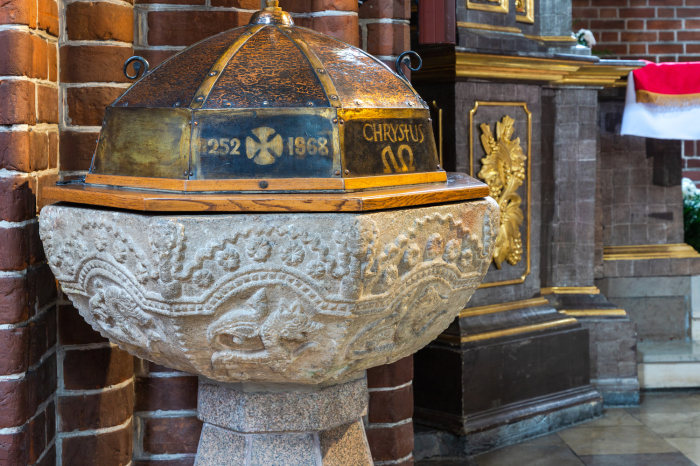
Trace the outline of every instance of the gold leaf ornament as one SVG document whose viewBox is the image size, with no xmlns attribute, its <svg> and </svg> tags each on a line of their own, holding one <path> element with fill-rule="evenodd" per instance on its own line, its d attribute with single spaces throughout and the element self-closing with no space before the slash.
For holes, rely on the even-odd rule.
<svg viewBox="0 0 700 466">
<path fill-rule="evenodd" d="M 496 123 L 496 138 L 494 138 L 490 125 L 484 123 L 480 126 L 482 130 L 481 141 L 487 156 L 481 159 L 482 165 L 478 177 L 486 182 L 490 189 L 490 195 L 498 202 L 500 209 L 500 228 L 495 244 L 494 261 L 496 266 L 499 270 L 503 261 L 507 261 L 510 265 L 515 265 L 522 259 L 523 247 L 520 229 L 524 219 L 522 208 L 522 199 L 516 192 L 523 183 L 525 178 L 525 163 L 527 159 L 520 145 L 520 138 L 510 140 L 514 133 L 514 119 L 505 115 L 501 121 Z"/>
</svg>

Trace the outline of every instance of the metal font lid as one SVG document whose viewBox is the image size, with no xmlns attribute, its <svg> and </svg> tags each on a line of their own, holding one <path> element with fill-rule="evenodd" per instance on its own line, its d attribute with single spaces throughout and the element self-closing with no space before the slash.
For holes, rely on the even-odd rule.
<svg viewBox="0 0 700 466">
<path fill-rule="evenodd" d="M 411 85 L 380 61 L 360 49 L 311 30 L 295 26 L 291 16 L 280 8 L 277 1 L 267 1 L 267 8 L 254 14 L 249 24 L 208 38 L 182 51 L 143 76 L 106 110 L 104 123 L 86 183 L 161 190 L 219 192 L 268 190 L 283 191 L 348 190 L 443 181 L 447 178 L 439 164 L 428 107 Z"/>
</svg>

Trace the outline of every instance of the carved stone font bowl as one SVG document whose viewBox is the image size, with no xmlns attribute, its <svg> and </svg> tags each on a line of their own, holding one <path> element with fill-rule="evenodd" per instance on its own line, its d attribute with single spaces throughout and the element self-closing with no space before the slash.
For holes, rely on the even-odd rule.
<svg viewBox="0 0 700 466">
<path fill-rule="evenodd" d="M 499 219 L 497 204 L 491 198 L 445 205 L 366 213 L 147 214 L 58 204 L 44 207 L 40 220 L 41 236 L 53 271 L 63 289 L 87 321 L 104 336 L 136 356 L 223 382 L 289 382 L 309 384 L 346 380 L 371 367 L 395 361 L 418 350 L 439 335 L 459 313 L 482 280 L 491 261 Z"/>
</svg>

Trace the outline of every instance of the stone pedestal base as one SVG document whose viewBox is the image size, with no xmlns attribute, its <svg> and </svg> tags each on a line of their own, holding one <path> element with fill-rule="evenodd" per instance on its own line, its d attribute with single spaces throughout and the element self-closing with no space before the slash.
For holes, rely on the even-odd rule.
<svg viewBox="0 0 700 466">
<path fill-rule="evenodd" d="M 637 327 L 624 310 L 609 301 L 603 293 L 592 294 L 578 293 L 569 293 L 559 294 L 555 291 L 546 297 L 559 312 L 576 318 L 582 327 L 589 330 L 590 342 L 591 384 L 602 394 L 606 406 L 627 406 L 639 404 L 640 386 L 637 373 Z"/>
<path fill-rule="evenodd" d="M 366 377 L 342 384 L 318 388 L 296 385 L 268 384 L 226 384 L 200 379 L 199 387 L 198 416 L 204 423 L 195 466 L 369 466 L 373 465 L 361 418 L 366 411 L 368 399 Z"/>
</svg>

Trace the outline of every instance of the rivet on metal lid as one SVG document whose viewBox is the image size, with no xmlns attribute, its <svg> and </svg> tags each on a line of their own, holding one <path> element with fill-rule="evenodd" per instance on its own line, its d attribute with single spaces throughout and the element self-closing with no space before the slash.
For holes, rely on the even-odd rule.
<svg viewBox="0 0 700 466">
<path fill-rule="evenodd" d="M 217 72 L 215 71 L 211 71 L 209 74 L 209 76 L 216 76 L 217 74 Z"/>
<path fill-rule="evenodd" d="M 198 101 L 203 101 L 204 99 L 204 97 L 202 96 L 200 96 L 195 99 Z"/>
<path fill-rule="evenodd" d="M 333 100 L 338 100 L 338 96 L 336 95 L 332 95 L 329 97 Z"/>
</svg>

